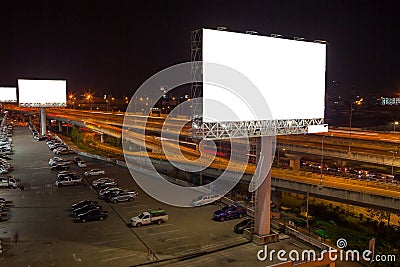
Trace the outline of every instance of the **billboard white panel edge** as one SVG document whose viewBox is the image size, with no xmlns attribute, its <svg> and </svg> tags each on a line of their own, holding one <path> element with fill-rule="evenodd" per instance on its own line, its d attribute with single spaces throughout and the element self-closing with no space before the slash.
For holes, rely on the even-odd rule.
<svg viewBox="0 0 400 267">
<path fill-rule="evenodd" d="M 65 80 L 44 80 L 22 79 L 18 79 L 19 97 L 19 105 L 26 107 L 62 107 L 66 106 L 66 91 L 67 89 Z"/>
<path fill-rule="evenodd" d="M 228 121 L 241 121 L 274 120 L 310 119 L 324 118 L 325 99 L 326 44 L 285 39 L 215 30 L 203 29 L 202 37 L 203 83 L 203 122 Z M 222 87 L 214 84 L 207 84 L 207 79 L 211 77 L 207 63 L 216 63 L 229 67 L 241 73 L 250 79 L 262 94 L 267 104 L 265 116 L 255 115 L 251 108 L 243 100 L 248 96 L 241 96 Z M 221 105 L 224 105 L 230 109 L 236 111 L 234 116 L 228 112 L 221 112 Z M 220 105 L 208 104 L 218 100 Z"/>
<path fill-rule="evenodd" d="M 16 87 L 0 87 L 0 102 L 17 102 L 17 96 Z"/>
</svg>

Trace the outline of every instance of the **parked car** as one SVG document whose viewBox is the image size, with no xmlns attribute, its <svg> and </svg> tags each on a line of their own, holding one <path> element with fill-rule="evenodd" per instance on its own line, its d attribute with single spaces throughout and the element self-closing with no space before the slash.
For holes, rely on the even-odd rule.
<svg viewBox="0 0 400 267">
<path fill-rule="evenodd" d="M 107 181 L 105 182 L 104 182 L 100 184 L 98 184 L 95 188 L 96 190 L 100 190 L 104 189 L 108 187 L 114 187 L 118 186 L 118 183 L 115 181 Z"/>
<path fill-rule="evenodd" d="M 162 209 L 156 209 L 158 210 L 154 210 L 143 212 L 137 216 L 131 218 L 131 225 L 134 227 L 139 227 L 143 225 L 146 225 L 154 223 L 160 224 L 167 221 L 168 219 L 168 214 Z"/>
<path fill-rule="evenodd" d="M 102 178 L 97 179 L 92 182 L 92 186 L 95 187 L 98 185 L 107 181 L 116 181 L 115 179 L 106 177 L 102 177 Z"/>
<path fill-rule="evenodd" d="M 81 161 L 81 158 L 79 157 L 74 157 L 73 159 L 73 163 L 77 164 L 77 163 Z"/>
<path fill-rule="evenodd" d="M 212 194 L 210 195 L 206 195 L 200 196 L 195 199 L 192 200 L 192 206 L 200 206 L 204 205 L 209 204 L 220 199 L 221 197 L 221 195 L 217 194 Z"/>
<path fill-rule="evenodd" d="M 103 220 L 108 217 L 108 212 L 104 210 L 96 209 L 94 209 L 82 214 L 77 215 L 75 221 L 78 222 L 84 222 L 96 220 Z"/>
<path fill-rule="evenodd" d="M 81 178 L 78 176 L 64 176 L 62 177 L 61 177 L 55 182 L 56 186 L 61 187 L 63 186 L 74 185 L 82 184 L 82 178 Z"/>
<path fill-rule="evenodd" d="M 70 171 L 63 171 L 58 174 L 58 179 L 60 179 L 62 177 L 72 177 L 76 179 L 80 178 L 79 177 L 78 174 L 75 173 Z"/>
<path fill-rule="evenodd" d="M 78 167 L 82 168 L 86 168 L 87 166 L 85 161 L 80 161 L 77 163 Z"/>
<path fill-rule="evenodd" d="M 72 215 L 76 217 L 81 214 L 87 213 L 88 211 L 93 210 L 102 210 L 102 206 L 101 206 L 97 204 L 91 203 L 86 204 L 86 205 L 76 209 L 72 210 Z"/>
<path fill-rule="evenodd" d="M 106 200 L 110 202 L 115 203 L 124 201 L 128 201 L 132 202 L 138 195 L 138 193 L 134 191 L 122 190 L 124 191 L 117 191 L 114 193 L 109 194 L 111 195 L 107 195 Z"/>
<path fill-rule="evenodd" d="M 88 171 L 87 171 L 83 174 L 86 176 L 96 176 L 105 175 L 105 171 L 103 170 L 97 169 L 93 169 Z"/>
<path fill-rule="evenodd" d="M 72 204 L 71 208 L 72 210 L 83 207 L 84 206 L 90 203 L 95 204 L 93 205 L 97 205 L 98 203 L 97 201 L 89 200 L 83 200 L 79 202 L 78 203 Z"/>
<path fill-rule="evenodd" d="M 239 234 L 243 234 L 245 228 L 250 228 L 254 227 L 254 220 L 252 219 L 245 219 L 234 226 L 234 232 Z"/>
<path fill-rule="evenodd" d="M 213 219 L 219 221 L 224 221 L 227 219 L 242 218 L 246 215 L 246 211 L 244 209 L 240 209 L 236 206 L 234 205 L 230 205 L 232 206 L 227 206 L 221 209 L 214 212 L 213 215 Z"/>
<path fill-rule="evenodd" d="M 14 189 L 18 187 L 18 183 L 17 179 L 10 177 L 0 177 L 0 188 L 14 188 Z"/>
<path fill-rule="evenodd" d="M 51 170 L 65 170 L 70 168 L 71 167 L 67 164 L 63 163 L 64 164 L 58 164 L 51 167 Z"/>
<path fill-rule="evenodd" d="M 123 191 L 122 189 L 116 186 L 109 186 L 109 187 L 99 190 L 98 194 L 100 199 L 104 199 L 108 196 L 107 195 L 113 192 L 119 191 Z"/>
</svg>

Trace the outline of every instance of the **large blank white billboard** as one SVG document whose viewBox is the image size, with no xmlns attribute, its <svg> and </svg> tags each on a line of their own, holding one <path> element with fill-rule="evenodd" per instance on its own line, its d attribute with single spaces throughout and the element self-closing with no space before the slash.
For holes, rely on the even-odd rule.
<svg viewBox="0 0 400 267">
<path fill-rule="evenodd" d="M 270 120 L 277 120 L 310 119 L 324 118 L 326 51 L 326 44 L 285 39 L 207 29 L 203 29 L 202 36 L 203 84 L 203 107 L 202 114 L 204 122 L 229 121 L 247 121 Z M 256 86 L 267 103 L 265 115 L 255 115 L 244 100 L 245 96 L 227 91 L 226 88 L 213 84 L 207 84 L 208 79 L 212 76 L 206 63 L 217 63 L 233 69 L 246 76 Z M 235 111 L 237 116 L 232 116 L 231 112 L 224 112 L 223 105 Z M 222 105 L 215 105 L 215 100 Z"/>
<path fill-rule="evenodd" d="M 19 97 L 19 105 L 27 107 L 66 107 L 66 93 L 67 89 L 65 80 L 42 80 L 22 79 L 18 79 Z"/>
<path fill-rule="evenodd" d="M 16 102 L 17 100 L 17 98 L 16 87 L 0 87 L 0 102 Z"/>
</svg>

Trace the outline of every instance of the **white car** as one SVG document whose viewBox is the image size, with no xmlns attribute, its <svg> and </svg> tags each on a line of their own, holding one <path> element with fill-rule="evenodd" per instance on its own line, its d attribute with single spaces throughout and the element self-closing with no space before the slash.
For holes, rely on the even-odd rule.
<svg viewBox="0 0 400 267">
<path fill-rule="evenodd" d="M 89 171 L 87 171 L 83 174 L 86 176 L 96 176 L 105 175 L 105 171 L 103 170 L 97 169 L 93 169 Z"/>
<path fill-rule="evenodd" d="M 80 161 L 76 164 L 81 168 L 86 168 L 87 166 L 85 161 Z"/>
<path fill-rule="evenodd" d="M 195 199 L 192 200 L 192 206 L 200 206 L 204 205 L 209 204 L 221 198 L 222 196 L 218 194 L 213 194 L 209 195 L 204 195 L 200 196 Z"/>
</svg>

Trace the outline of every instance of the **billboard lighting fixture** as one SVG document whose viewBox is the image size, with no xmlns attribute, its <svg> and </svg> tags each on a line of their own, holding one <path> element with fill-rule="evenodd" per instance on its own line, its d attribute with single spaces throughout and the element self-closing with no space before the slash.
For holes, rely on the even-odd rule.
<svg viewBox="0 0 400 267">
<path fill-rule="evenodd" d="M 283 36 L 279 34 L 274 34 L 276 33 L 272 34 L 271 33 L 271 37 L 278 38 Z"/>
<path fill-rule="evenodd" d="M 258 35 L 258 32 L 256 31 L 249 30 L 245 32 L 247 33 L 245 34 Z"/>
<path fill-rule="evenodd" d="M 302 37 L 294 37 L 294 40 L 301 41 L 306 39 Z"/>
<path fill-rule="evenodd" d="M 228 30 L 227 29 L 227 27 L 223 26 L 219 26 L 218 25 L 217 30 L 222 31 Z"/>
<path fill-rule="evenodd" d="M 314 43 L 327 44 L 328 44 L 328 42 L 324 40 L 314 40 Z"/>
</svg>

